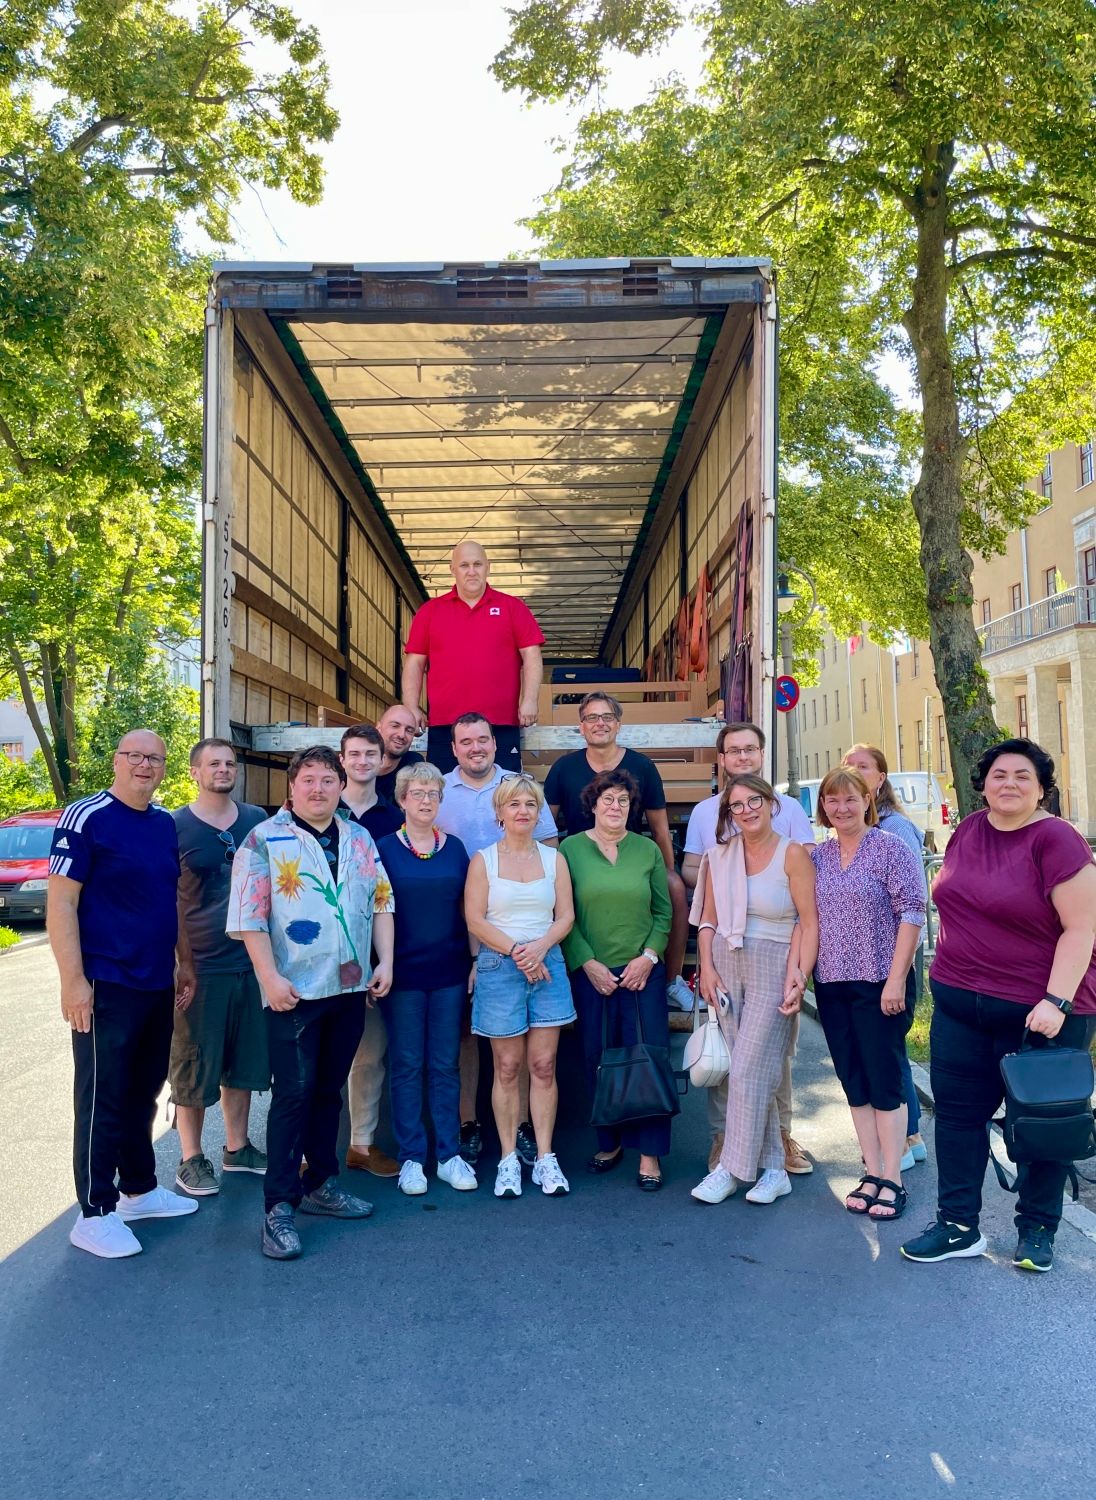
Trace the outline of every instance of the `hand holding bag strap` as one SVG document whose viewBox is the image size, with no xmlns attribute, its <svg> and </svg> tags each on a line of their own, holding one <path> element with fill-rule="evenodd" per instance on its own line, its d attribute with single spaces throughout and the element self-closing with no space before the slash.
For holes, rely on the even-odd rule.
<svg viewBox="0 0 1096 1500">
<path fill-rule="evenodd" d="M 613 991 L 611 995 L 602 997 L 603 1001 L 602 1030 L 602 1052 L 609 1048 L 608 1032 L 609 1014 L 608 1001 L 619 992 L 619 984 L 618 989 Z M 635 1007 L 636 1029 L 636 1036 L 638 1044 L 643 1044 L 645 1040 L 643 1032 L 639 995 L 639 991 L 632 991 Z M 694 1011 L 698 1010 L 698 1005 L 694 1002 Z M 694 1020 L 694 1030 L 696 1029 Z"/>
</svg>

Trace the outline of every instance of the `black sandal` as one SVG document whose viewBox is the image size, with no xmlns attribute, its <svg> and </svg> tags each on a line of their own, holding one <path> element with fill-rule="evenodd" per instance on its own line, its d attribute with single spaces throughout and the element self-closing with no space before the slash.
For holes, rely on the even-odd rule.
<svg viewBox="0 0 1096 1500">
<path fill-rule="evenodd" d="M 884 1209 L 891 1208 L 892 1212 L 875 1215 L 870 1213 L 870 1206 L 867 1214 L 876 1222 L 890 1222 L 900 1218 L 904 1213 L 908 1200 L 908 1193 L 901 1184 L 888 1179 L 874 1179 L 878 1182 L 879 1192 L 886 1188 L 894 1192 L 895 1196 L 893 1203 L 881 1201 L 878 1196 L 872 1201 Z"/>
<path fill-rule="evenodd" d="M 879 1189 L 883 1185 L 883 1181 L 877 1177 L 865 1174 L 860 1180 L 856 1189 L 845 1195 L 846 1199 L 851 1198 L 859 1198 L 865 1206 L 861 1208 L 852 1207 L 846 1202 L 846 1211 L 855 1215 L 867 1215 L 870 1208 L 877 1200 L 877 1195 L 868 1195 L 863 1192 L 865 1184 L 873 1184 Z"/>
</svg>

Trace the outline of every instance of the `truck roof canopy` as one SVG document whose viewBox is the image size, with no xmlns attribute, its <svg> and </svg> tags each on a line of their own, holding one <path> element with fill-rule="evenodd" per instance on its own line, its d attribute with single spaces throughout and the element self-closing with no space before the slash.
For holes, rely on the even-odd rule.
<svg viewBox="0 0 1096 1500">
<path fill-rule="evenodd" d="M 554 658 L 597 658 L 672 469 L 731 305 L 758 303 L 768 286 L 766 262 L 733 260 L 614 260 L 525 263 L 334 266 L 225 264 L 216 268 L 215 296 L 226 306 L 265 311 L 373 502 L 384 513 L 428 595 L 449 587 L 448 558 L 454 543 L 473 535 L 489 549 L 494 586 L 522 595 L 537 615 Z"/>
</svg>

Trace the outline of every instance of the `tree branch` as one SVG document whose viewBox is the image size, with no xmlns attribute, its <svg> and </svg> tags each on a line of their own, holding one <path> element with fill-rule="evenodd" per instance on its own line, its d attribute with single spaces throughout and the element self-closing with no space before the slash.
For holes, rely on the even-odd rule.
<svg viewBox="0 0 1096 1500">
<path fill-rule="evenodd" d="M 2 415 L 0 415 L 0 438 L 10 451 L 16 467 L 24 477 L 30 477 L 33 468 L 32 464 L 21 451 L 10 428 Z"/>
<path fill-rule="evenodd" d="M 968 268 L 977 265 L 990 265 L 1016 261 L 1024 258 L 1053 259 L 1072 264 L 1075 258 L 1070 253 L 1047 246 L 1032 246 L 1003 247 L 974 253 L 953 263 L 949 270 L 952 277 L 959 275 Z"/>
<path fill-rule="evenodd" d="M 58 803 L 64 803 L 65 790 L 55 756 L 53 746 L 42 722 L 24 660 L 11 631 L 7 629 L 4 633 L 4 640 L 19 684 L 25 710 L 30 721 L 44 758 L 54 794 Z"/>
<path fill-rule="evenodd" d="M 110 130 L 127 126 L 136 123 L 128 116 L 107 116 L 95 122 L 71 141 L 65 149 L 66 154 L 80 155 Z"/>
</svg>

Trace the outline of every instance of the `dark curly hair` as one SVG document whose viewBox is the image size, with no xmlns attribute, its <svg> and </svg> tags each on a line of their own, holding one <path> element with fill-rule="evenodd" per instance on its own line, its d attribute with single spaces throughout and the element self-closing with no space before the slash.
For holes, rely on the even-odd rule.
<svg viewBox="0 0 1096 1500">
<path fill-rule="evenodd" d="M 581 806 L 586 815 L 593 816 L 597 800 L 609 788 L 619 788 L 627 792 L 632 805 L 629 810 L 642 807 L 642 800 L 638 782 L 629 772 L 619 768 L 603 771 L 584 787 L 581 794 Z"/>
<path fill-rule="evenodd" d="M 1030 739 L 1022 737 L 1013 737 L 995 743 L 983 753 L 971 775 L 972 786 L 978 794 L 984 795 L 985 783 L 991 768 L 997 759 L 1004 755 L 1012 754 L 1024 757 L 1033 764 L 1042 793 L 1041 802 L 1045 801 L 1056 788 L 1054 759 L 1039 745 Z"/>
<path fill-rule="evenodd" d="M 338 777 L 341 786 L 345 787 L 347 780 L 346 773 L 338 754 L 327 745 L 315 745 L 294 753 L 287 767 L 287 777 L 290 787 L 294 783 L 300 770 L 307 764 L 319 764 L 332 772 Z"/>
</svg>

